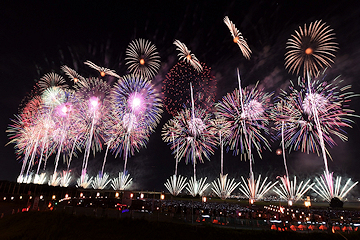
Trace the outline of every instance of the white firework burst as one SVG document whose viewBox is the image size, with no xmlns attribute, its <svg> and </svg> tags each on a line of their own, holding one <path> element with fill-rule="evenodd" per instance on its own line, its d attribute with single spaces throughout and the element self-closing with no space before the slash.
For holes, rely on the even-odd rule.
<svg viewBox="0 0 360 240">
<path fill-rule="evenodd" d="M 85 64 L 94 69 L 100 72 L 101 77 L 106 77 L 104 76 L 109 75 L 117 78 L 120 79 L 120 77 L 114 70 L 110 70 L 110 69 L 98 66 L 90 61 L 88 59 L 85 63 Z"/>
<path fill-rule="evenodd" d="M 46 180 L 46 173 L 42 173 L 40 174 L 35 174 L 33 182 L 35 184 L 45 184 Z"/>
<path fill-rule="evenodd" d="M 117 178 L 112 179 L 112 181 L 111 185 L 114 190 L 125 190 L 130 187 L 130 186 L 132 182 L 132 178 L 130 178 L 130 174 L 126 174 L 126 176 L 123 172 L 119 172 L 119 177 Z"/>
<path fill-rule="evenodd" d="M 83 173 L 80 177 L 81 178 L 78 178 L 76 187 L 79 188 L 80 188 L 80 187 L 85 189 L 89 188 L 92 183 L 93 179 L 93 177 L 90 177 L 89 179 L 89 175 L 87 173 Z"/>
<path fill-rule="evenodd" d="M 60 184 L 61 179 L 62 178 L 58 177 L 58 175 L 56 171 L 52 176 L 51 174 L 48 182 L 49 187 L 50 186 L 59 186 Z"/>
<path fill-rule="evenodd" d="M 281 180 L 279 188 L 275 185 L 273 191 L 277 194 L 283 199 L 291 202 L 294 203 L 302 199 L 303 195 L 316 183 L 310 183 L 310 179 L 309 178 L 306 182 L 302 181 L 297 186 L 297 179 L 295 175 L 293 179 L 295 180 L 291 181 L 286 177 L 288 176 L 286 176 L 280 177 Z"/>
<path fill-rule="evenodd" d="M 234 43 L 236 43 L 239 47 L 243 55 L 246 59 L 250 59 L 250 56 L 252 52 L 249 47 L 241 32 L 237 29 L 233 23 L 228 17 L 229 16 L 225 16 L 224 21 L 225 25 L 226 24 L 230 31 L 233 38 Z"/>
<path fill-rule="evenodd" d="M 168 191 L 174 196 L 176 196 L 186 187 L 188 183 L 186 183 L 187 178 L 183 176 L 179 175 L 172 175 L 174 176 L 170 176 L 170 177 L 164 184 Z"/>
<path fill-rule="evenodd" d="M 65 79 L 62 76 L 55 73 L 47 73 L 49 74 L 45 74 L 38 82 L 38 86 L 40 87 L 41 92 L 51 87 L 57 87 L 65 89 L 68 88 L 68 84 L 67 86 Z"/>
<path fill-rule="evenodd" d="M 128 61 L 124 64 L 128 65 L 128 70 L 132 73 L 136 75 L 140 75 L 141 77 L 146 78 L 150 80 L 156 75 L 160 67 L 160 63 L 161 63 L 159 54 L 154 44 L 147 40 L 143 39 L 136 39 L 130 43 L 126 51 L 126 56 L 125 60 Z"/>
<path fill-rule="evenodd" d="M 71 172 L 69 171 L 63 171 L 63 174 L 61 175 L 60 186 L 63 187 L 68 187 L 70 184 L 71 180 L 72 176 L 71 178 Z"/>
<path fill-rule="evenodd" d="M 220 173 L 220 177 L 216 179 L 216 180 L 212 182 L 213 187 L 212 190 L 217 196 L 224 200 L 224 199 L 229 198 L 232 192 L 239 186 L 240 182 L 236 182 L 234 178 L 232 180 L 228 179 L 227 178 L 228 174 L 223 175 L 223 174 Z"/>
<path fill-rule="evenodd" d="M 194 177 L 191 177 L 189 181 L 187 186 L 186 187 L 187 191 L 194 197 L 198 195 L 201 196 L 205 193 L 203 192 L 211 185 L 208 183 L 206 183 L 207 177 L 203 178 L 201 178 L 197 181 Z"/>
<path fill-rule="evenodd" d="M 334 184 L 333 172 L 326 174 L 326 171 L 324 171 L 324 174 L 319 177 L 315 178 L 316 182 L 315 186 L 311 188 L 316 192 L 316 193 L 326 201 L 329 202 L 335 197 L 340 199 L 341 201 L 345 200 L 345 196 L 359 183 L 357 182 L 353 183 L 350 177 L 343 185 L 342 181 L 342 177 L 337 176 L 335 179 L 335 183 Z"/>
<path fill-rule="evenodd" d="M 108 181 L 109 175 L 110 174 L 105 173 L 103 174 L 99 173 L 95 178 L 92 183 L 93 190 L 94 189 L 105 189 L 108 184 L 111 180 L 109 179 Z"/>
<path fill-rule="evenodd" d="M 240 184 L 240 188 L 239 189 L 250 201 L 254 201 L 262 199 L 277 183 L 277 181 L 273 183 L 271 181 L 267 182 L 268 177 L 265 178 L 261 184 L 261 174 L 256 181 L 253 175 L 252 173 L 251 175 L 247 180 L 246 182 L 242 176 L 241 178 L 243 182 L 243 183 Z"/>
<path fill-rule="evenodd" d="M 64 71 L 65 74 L 75 83 L 80 83 L 86 80 L 85 79 L 84 77 L 83 77 L 74 70 L 69 67 L 65 65 L 61 67 L 61 70 Z"/>
<path fill-rule="evenodd" d="M 22 175 L 19 175 L 17 179 L 17 182 L 20 183 L 27 183 L 27 184 L 31 183 L 33 173 L 31 171 L 29 174 L 25 175 L 26 174 Z"/>
<path fill-rule="evenodd" d="M 179 51 L 178 58 L 179 56 L 179 60 L 184 61 L 188 63 L 194 67 L 194 69 L 200 72 L 204 69 L 203 68 L 200 63 L 199 61 L 194 54 L 193 55 L 189 49 L 188 49 L 186 45 L 178 40 L 176 40 L 172 43 L 177 46 L 177 50 Z"/>
</svg>

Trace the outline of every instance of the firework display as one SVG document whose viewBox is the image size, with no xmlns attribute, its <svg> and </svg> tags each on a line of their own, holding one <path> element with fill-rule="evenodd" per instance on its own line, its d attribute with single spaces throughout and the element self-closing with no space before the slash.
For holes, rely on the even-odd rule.
<svg viewBox="0 0 360 240">
<path fill-rule="evenodd" d="M 358 181 L 345 180 L 329 171 L 328 160 L 331 148 L 336 148 L 336 140 L 347 141 L 346 128 L 350 128 L 356 115 L 348 104 L 356 95 L 340 77 L 328 80 L 324 69 L 334 63 L 335 53 L 338 49 L 332 29 L 320 20 L 300 27 L 286 44 L 285 69 L 300 76 L 296 82 L 290 80 L 287 89 L 281 89 L 275 98 L 273 92 L 267 92 L 262 82 L 242 87 L 239 69 L 237 69 L 238 88 L 232 88 L 222 96 L 216 98 L 217 82 L 210 67 L 199 61 L 186 45 L 178 40 L 173 42 L 177 49 L 179 62 L 161 69 L 169 69 L 168 73 L 158 74 L 161 64 L 159 52 L 153 43 L 142 38 L 133 40 L 127 47 L 124 60 L 129 74 L 119 75 L 114 71 L 86 60 L 85 65 L 99 72 L 100 77 L 85 77 L 66 65 L 60 67 L 68 79 L 54 72 L 48 73 L 39 79 L 33 91 L 26 99 L 8 127 L 9 144 L 13 144 L 17 158 L 21 163 L 20 174 L 16 180 L 21 183 L 31 183 L 65 187 L 75 184 L 78 188 L 111 189 L 122 192 L 135 185 L 128 169 L 132 170 L 130 159 L 148 145 L 151 135 L 158 132 L 164 107 L 171 116 L 160 128 L 162 141 L 168 144 L 174 158 L 169 157 L 175 164 L 175 170 L 163 185 L 171 195 L 189 194 L 194 197 L 203 196 L 211 192 L 224 201 L 236 190 L 252 204 L 271 193 L 292 204 L 303 199 L 304 195 L 310 191 L 329 203 L 335 198 L 345 201 L 348 193 L 357 185 Z M 305 154 L 313 154 L 323 158 L 325 170 L 321 176 L 301 181 L 296 175 L 289 176 L 287 156 L 296 151 Z M 263 158 L 264 152 L 271 150 L 271 144 L 275 141 L 281 141 L 278 155 L 282 155 L 285 173 L 273 180 L 254 173 L 255 158 Z M 249 162 L 249 175 L 237 181 L 224 172 L 224 150 Z M 244 57 L 249 60 L 252 53 L 245 39 L 227 15 L 223 20 Z M 199 179 L 196 173 L 199 162 L 205 164 L 211 160 L 218 147 L 220 152 L 220 174 L 212 179 L 208 171 Z M 179 164 L 188 164 L 193 168 L 191 177 L 178 174 Z M 112 154 L 116 158 L 115 163 L 122 166 L 119 171 L 106 165 Z M 91 177 L 90 172 L 99 173 Z M 74 161 L 81 167 L 74 167 Z"/>
<path fill-rule="evenodd" d="M 155 46 L 150 41 L 143 39 L 136 39 L 130 43 L 126 51 L 126 56 L 125 60 L 127 60 L 126 65 L 128 65 L 128 69 L 131 73 L 139 75 L 144 78 L 151 80 L 157 73 L 160 67 L 160 63 L 161 63 L 159 54 Z"/>
<path fill-rule="evenodd" d="M 228 27 L 233 38 L 234 43 L 236 43 L 239 47 L 243 55 L 246 59 L 250 59 L 251 51 L 246 41 L 242 35 L 229 18 L 230 17 L 226 16 L 223 21 L 227 26 Z"/>
<path fill-rule="evenodd" d="M 216 111 L 217 116 L 230 124 L 230 135 L 224 139 L 225 145 L 228 145 L 235 155 L 243 154 L 246 158 L 247 149 L 248 149 L 247 137 L 249 138 L 251 143 L 256 149 L 260 156 L 264 146 L 268 149 L 270 145 L 267 139 L 264 135 L 267 131 L 268 118 L 266 112 L 269 106 L 271 94 L 258 90 L 256 87 L 251 89 L 241 89 L 241 92 L 237 89 L 223 97 L 216 105 L 217 113 Z M 244 100 L 241 100 L 242 96 Z"/>
<path fill-rule="evenodd" d="M 177 50 L 181 53 L 178 54 L 179 58 L 179 60 L 185 61 L 191 64 L 194 68 L 195 69 L 200 72 L 203 70 L 203 67 L 195 56 L 195 55 L 191 53 L 191 52 L 186 46 L 186 45 L 178 40 L 175 40 L 173 44 L 177 46 Z"/>
<path fill-rule="evenodd" d="M 337 86 L 333 87 L 325 82 L 319 84 L 315 81 L 315 86 L 321 86 L 314 89 L 314 84 L 313 79 L 319 76 L 319 72 L 322 68 L 330 66 L 335 56 L 334 53 L 338 48 L 333 36 L 332 30 L 319 20 L 314 23 L 311 23 L 309 29 L 304 28 L 304 32 L 300 27 L 300 34 L 296 31 L 298 37 L 294 36 L 295 40 L 289 40 L 288 45 L 289 50 L 286 54 L 285 59 L 285 67 L 292 71 L 303 67 L 304 77 L 307 81 L 307 88 L 301 89 L 307 93 L 298 101 L 304 111 L 307 118 L 312 118 L 314 123 L 312 128 L 316 127 L 317 140 L 312 142 L 312 151 L 315 151 L 315 144 L 319 144 L 324 164 L 325 170 L 322 176 L 324 182 L 327 186 L 324 190 L 328 191 L 327 196 L 334 196 L 334 188 L 333 173 L 329 171 L 327 156 L 328 154 L 325 144 L 330 141 L 329 134 L 339 135 L 342 140 L 346 138 L 344 134 L 338 133 L 340 127 L 347 126 L 351 126 L 346 123 L 347 110 L 342 105 L 343 102 L 347 102 L 351 96 L 337 94 Z M 322 116 L 332 116 L 328 122 L 336 121 L 333 129 L 327 129 L 326 119 L 324 124 Z M 325 93 L 330 93 L 330 100 Z M 348 86 L 341 89 L 348 89 Z M 304 123 L 302 120 L 297 123 Z M 337 104 L 332 104 L 338 100 Z M 307 127 L 311 127 L 309 124 Z"/>
<path fill-rule="evenodd" d="M 117 73 L 113 70 L 98 66 L 90 61 L 86 61 L 85 64 L 94 69 L 98 71 L 99 72 L 101 77 L 105 77 L 107 75 L 112 76 L 118 78 L 120 78 L 120 76 L 116 74 Z M 67 74 L 73 76 L 74 72 L 70 72 L 67 68 Z"/>
<path fill-rule="evenodd" d="M 165 107 L 168 112 L 174 116 L 186 105 L 190 104 L 190 93 L 189 84 L 192 83 L 194 90 L 195 94 L 194 98 L 195 100 L 195 104 L 200 107 L 206 109 L 210 108 L 215 100 L 216 90 L 216 81 L 215 77 L 211 73 L 211 69 L 204 64 L 200 62 L 203 69 L 201 72 L 196 70 L 188 63 L 181 61 L 171 68 L 163 82 L 162 90 L 163 96 L 163 102 Z"/>
<path fill-rule="evenodd" d="M 338 44 L 334 41 L 335 37 L 332 29 L 320 20 L 310 23 L 308 28 L 304 24 L 304 28 L 299 27 L 299 31 L 295 31 L 291 39 L 288 40 L 287 45 L 288 50 L 285 55 L 285 67 L 289 69 L 289 71 L 299 74 L 302 70 L 303 78 L 308 73 L 312 76 L 316 76 L 319 71 L 325 67 L 329 67 L 334 62 L 333 60 L 335 56 L 334 54 L 338 48 Z"/>
<path fill-rule="evenodd" d="M 349 91 L 350 85 L 341 86 L 342 82 L 338 77 L 330 82 L 323 81 L 324 77 L 324 73 L 312 81 L 311 86 L 311 94 L 308 93 L 306 83 L 304 79 L 299 79 L 297 84 L 290 82 L 289 93 L 284 91 L 278 96 L 280 101 L 276 105 L 274 112 L 278 121 L 275 121 L 275 127 L 279 132 L 283 127 L 284 143 L 286 149 L 298 151 L 299 150 L 306 153 L 315 152 L 319 155 L 321 154 L 320 137 L 317 128 L 320 126 L 324 142 L 328 147 L 333 147 L 337 144 L 334 139 L 335 136 L 344 141 L 348 140 L 343 128 L 351 127 L 352 121 L 350 117 L 354 115 L 353 111 L 348 108 L 349 100 L 355 96 L 353 92 Z M 318 114 L 318 118 L 322 125 L 316 124 L 312 108 L 315 108 Z"/>
</svg>

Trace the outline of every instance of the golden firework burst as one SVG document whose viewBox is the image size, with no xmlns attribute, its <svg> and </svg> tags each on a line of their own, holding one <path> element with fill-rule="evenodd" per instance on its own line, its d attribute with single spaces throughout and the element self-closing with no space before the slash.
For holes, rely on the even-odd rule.
<svg viewBox="0 0 360 240">
<path fill-rule="evenodd" d="M 330 66 L 334 62 L 335 54 L 338 48 L 338 43 L 335 42 L 335 34 L 330 26 L 320 20 L 310 23 L 308 28 L 305 23 L 304 28 L 299 27 L 299 31 L 295 30 L 295 34 L 290 35 L 292 38 L 288 39 L 286 49 L 288 49 L 285 55 L 285 67 L 291 72 L 298 74 L 302 71 L 304 77 L 308 72 L 309 75 L 314 77 L 322 69 Z"/>
</svg>

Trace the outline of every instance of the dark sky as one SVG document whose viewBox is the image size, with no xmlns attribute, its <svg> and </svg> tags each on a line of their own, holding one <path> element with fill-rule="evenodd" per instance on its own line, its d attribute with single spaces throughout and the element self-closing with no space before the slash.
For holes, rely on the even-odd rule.
<svg viewBox="0 0 360 240">
<path fill-rule="evenodd" d="M 296 75 L 288 74 L 284 67 L 284 58 L 286 42 L 295 29 L 316 20 L 322 19 L 333 28 L 340 48 L 336 55 L 335 62 L 328 72 L 329 79 L 340 74 L 345 82 L 353 85 L 353 91 L 360 93 L 360 39 L 360 8 L 355 1 L 338 1 L 332 5 L 327 1 L 182 1 L 12 1 L 12 3 L 0 3 L 0 64 L 1 78 L 0 163 L 0 179 L 15 180 L 20 171 L 21 165 L 16 160 L 13 145 L 5 146 L 8 141 L 6 130 L 11 118 L 18 112 L 18 108 L 22 100 L 32 89 L 36 81 L 46 73 L 53 71 L 63 75 L 59 68 L 64 64 L 74 68 L 85 77 L 97 74 L 82 63 L 86 60 L 90 60 L 96 64 L 115 70 L 119 75 L 127 74 L 124 62 L 126 48 L 129 42 L 137 38 L 146 38 L 156 45 L 161 57 L 162 67 L 154 82 L 159 90 L 167 72 L 177 61 L 177 51 L 172 43 L 176 39 L 184 42 L 200 61 L 204 62 L 211 68 L 218 82 L 217 100 L 237 87 L 236 68 L 240 68 L 244 86 L 255 84 L 258 80 L 267 91 L 278 93 L 279 89 L 288 85 L 290 79 L 296 79 Z M 174 160 L 167 145 L 161 141 L 160 132 L 162 125 L 169 119 L 169 115 L 165 113 L 155 133 L 151 135 L 147 148 L 142 150 L 129 160 L 128 166 L 138 189 L 148 189 L 165 190 L 163 183 L 174 172 Z M 337 139 L 338 146 L 330 150 L 333 160 L 329 165 L 331 171 L 335 171 L 335 175 L 344 175 L 360 181 L 358 173 L 360 166 L 358 159 L 360 154 L 359 141 L 359 119 L 354 118 L 353 129 L 346 129 L 350 140 L 344 143 Z M 323 168 L 323 159 L 313 154 L 293 152 L 288 156 L 289 172 L 306 177 L 321 173 Z M 274 178 L 280 174 L 284 174 L 282 158 L 273 153 L 279 146 L 279 142 L 273 142 L 273 151 L 264 152 L 263 159 L 255 158 L 254 171 Z M 228 16 L 245 37 L 253 53 L 249 61 L 242 56 L 237 46 L 233 43 L 229 31 L 223 21 L 224 16 Z M 225 154 L 225 172 L 236 178 L 248 175 L 248 162 L 242 162 L 230 152 Z M 197 172 L 200 177 L 208 176 L 211 181 L 218 175 L 220 168 L 220 151 L 217 150 L 211 160 L 197 166 Z M 100 170 L 104 152 L 90 159 L 90 173 L 95 174 Z M 113 175 L 123 167 L 122 160 L 110 157 L 107 166 Z M 182 161 L 179 166 L 179 174 L 192 176 L 192 168 Z M 351 107 L 360 115 L 359 97 L 351 102 Z M 81 158 L 73 161 L 75 170 L 81 163 Z"/>
</svg>

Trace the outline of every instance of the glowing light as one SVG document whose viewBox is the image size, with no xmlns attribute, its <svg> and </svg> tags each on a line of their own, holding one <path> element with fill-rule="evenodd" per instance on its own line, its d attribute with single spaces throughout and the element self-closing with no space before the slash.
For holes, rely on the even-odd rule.
<svg viewBox="0 0 360 240">
<path fill-rule="evenodd" d="M 163 194 L 161 194 L 160 197 L 161 200 L 164 200 L 165 199 L 165 195 Z"/>
<path fill-rule="evenodd" d="M 67 115 L 66 114 L 68 110 L 69 109 L 65 106 L 64 105 L 61 109 L 61 113 L 62 111 L 63 115 Z"/>
<path fill-rule="evenodd" d="M 89 101 L 90 103 L 91 108 L 94 110 L 96 110 L 98 108 L 99 104 L 99 99 L 96 97 L 91 97 Z"/>
<path fill-rule="evenodd" d="M 305 54 L 309 55 L 313 53 L 313 49 L 312 48 L 308 48 L 305 50 Z"/>
<path fill-rule="evenodd" d="M 131 104 L 131 107 L 133 111 L 135 111 L 141 106 L 142 100 L 138 97 L 135 95 L 135 97 L 134 97 L 130 100 Z"/>
</svg>

